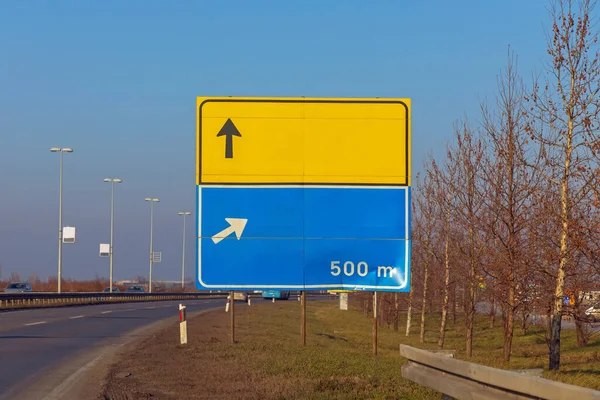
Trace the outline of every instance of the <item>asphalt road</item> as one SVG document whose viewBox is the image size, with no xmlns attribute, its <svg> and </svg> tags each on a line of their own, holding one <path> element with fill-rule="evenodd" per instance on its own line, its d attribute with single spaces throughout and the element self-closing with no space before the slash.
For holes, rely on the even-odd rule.
<svg viewBox="0 0 600 400">
<path fill-rule="evenodd" d="M 19 398 L 19 393 L 28 387 L 35 384 L 37 380 L 46 375 L 51 374 L 54 368 L 69 359 L 83 353 L 95 346 L 100 346 L 113 338 L 123 337 L 134 330 L 169 317 L 178 322 L 178 305 L 181 303 L 187 306 L 188 313 L 218 307 L 224 307 L 225 299 L 199 300 L 152 302 L 101 305 L 28 310 L 0 313 L 0 400 Z M 245 304 L 236 301 L 236 306 Z"/>
</svg>

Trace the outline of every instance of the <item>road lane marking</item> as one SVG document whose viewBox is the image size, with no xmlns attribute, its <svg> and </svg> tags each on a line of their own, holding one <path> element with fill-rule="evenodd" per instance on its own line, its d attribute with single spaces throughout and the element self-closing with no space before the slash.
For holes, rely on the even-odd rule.
<svg viewBox="0 0 600 400">
<path fill-rule="evenodd" d="M 148 306 L 150 307 L 146 307 L 146 309 L 154 309 L 157 307 L 153 306 Z"/>
<path fill-rule="evenodd" d="M 52 390 L 48 395 L 43 398 L 43 400 L 55 400 L 62 399 L 79 379 L 85 372 L 93 368 L 104 355 L 99 356 L 80 368 Z"/>
<path fill-rule="evenodd" d="M 25 324 L 25 326 L 29 326 L 43 324 L 47 322 L 48 321 L 39 321 L 41 322 L 36 322 Z"/>
<path fill-rule="evenodd" d="M 112 310 L 108 310 L 110 311 L 102 311 L 101 314 L 105 314 L 112 313 Z"/>
<path fill-rule="evenodd" d="M 123 312 L 135 311 L 137 309 L 126 309 L 124 310 L 121 311 Z"/>
<path fill-rule="evenodd" d="M 69 319 L 74 319 L 83 318 L 84 316 L 85 315 L 81 315 L 77 316 L 69 317 Z"/>
</svg>

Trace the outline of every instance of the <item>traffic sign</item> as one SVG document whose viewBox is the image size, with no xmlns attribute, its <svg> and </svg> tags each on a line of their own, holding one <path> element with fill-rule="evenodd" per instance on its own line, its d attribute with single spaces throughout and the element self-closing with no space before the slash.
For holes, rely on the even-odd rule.
<svg viewBox="0 0 600 400">
<path fill-rule="evenodd" d="M 298 99 L 276 98 L 198 98 L 197 100 L 198 120 L 197 131 L 197 184 L 304 184 L 339 185 L 350 184 L 406 186 L 410 184 L 409 161 L 410 138 L 409 131 L 409 99 Z"/>
<path fill-rule="evenodd" d="M 100 257 L 109 257 L 110 255 L 110 244 L 100 244 L 100 246 L 99 253 Z"/>
<path fill-rule="evenodd" d="M 256 289 L 409 291 L 410 273 L 410 120 L 408 99 L 298 99 L 276 98 L 198 98 L 197 147 L 197 288 L 214 290 Z"/>
</svg>

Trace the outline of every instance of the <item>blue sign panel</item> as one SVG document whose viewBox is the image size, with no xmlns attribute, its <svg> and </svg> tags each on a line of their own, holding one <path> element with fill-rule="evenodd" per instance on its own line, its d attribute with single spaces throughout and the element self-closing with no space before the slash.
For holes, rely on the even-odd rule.
<svg viewBox="0 0 600 400">
<path fill-rule="evenodd" d="M 241 186 L 211 187 L 197 186 L 197 193 L 197 285 L 199 289 L 228 290 L 236 289 L 249 290 L 276 289 L 316 290 L 356 290 L 409 292 L 410 274 L 410 187 L 271 187 Z"/>
</svg>

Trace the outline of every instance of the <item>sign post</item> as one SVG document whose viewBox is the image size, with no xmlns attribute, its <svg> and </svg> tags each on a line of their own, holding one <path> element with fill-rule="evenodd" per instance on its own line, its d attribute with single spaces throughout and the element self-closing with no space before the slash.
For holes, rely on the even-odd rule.
<svg viewBox="0 0 600 400">
<path fill-rule="evenodd" d="M 235 342 L 235 314 L 234 312 L 235 308 L 235 304 L 234 291 L 230 291 L 231 312 L 230 316 L 231 334 L 231 343 L 234 344 Z"/>
<path fill-rule="evenodd" d="M 377 355 L 378 346 L 377 339 L 378 339 L 377 330 L 378 307 L 377 300 L 377 291 L 373 292 L 373 319 L 372 317 L 373 325 L 373 355 Z"/>
<path fill-rule="evenodd" d="M 394 98 L 313 98 L 197 97 L 197 158 L 196 173 L 197 195 L 197 289 L 202 290 L 300 290 L 304 299 L 306 290 L 332 290 L 409 292 L 411 235 L 410 230 L 411 195 L 410 176 L 410 99 Z"/>
<path fill-rule="evenodd" d="M 306 344 L 306 292 L 302 290 L 301 297 L 301 342 L 304 347 Z"/>
</svg>

